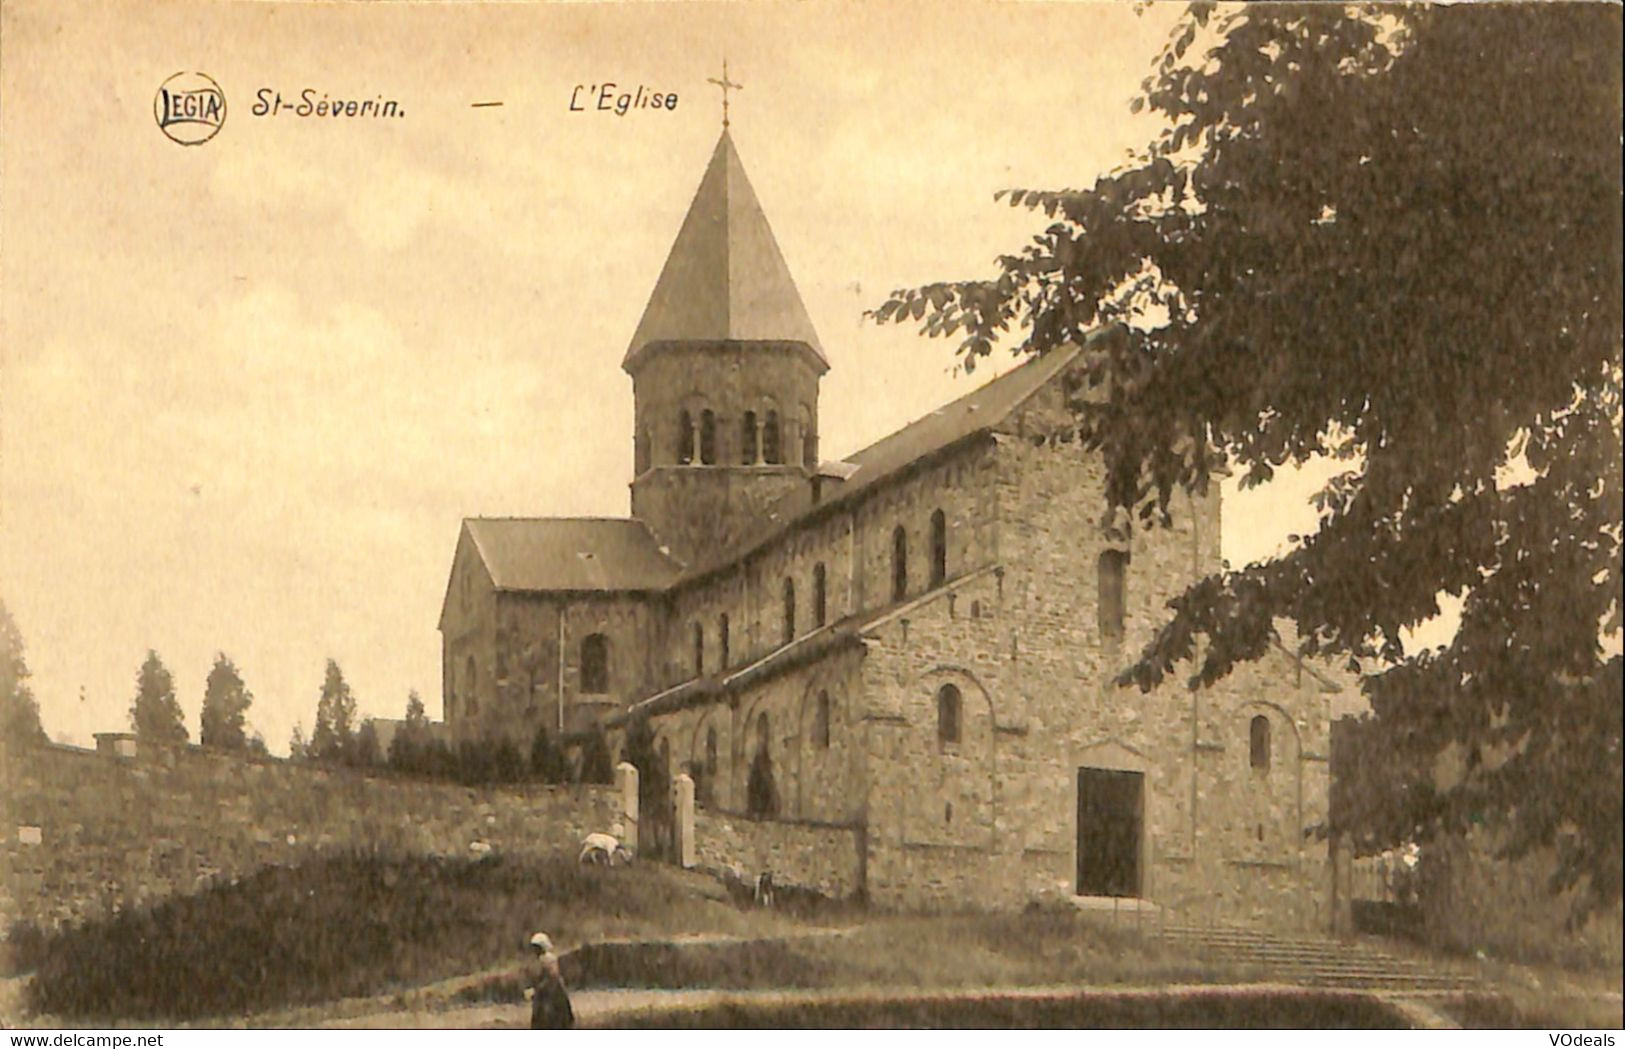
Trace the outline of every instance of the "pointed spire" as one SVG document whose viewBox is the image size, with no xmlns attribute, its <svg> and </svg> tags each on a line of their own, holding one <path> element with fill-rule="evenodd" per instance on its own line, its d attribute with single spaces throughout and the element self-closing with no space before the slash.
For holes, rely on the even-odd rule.
<svg viewBox="0 0 1625 1049">
<path fill-rule="evenodd" d="M 649 343 L 667 341 L 757 341 L 805 343 L 827 368 L 818 338 L 763 211 L 750 184 L 728 131 L 724 129 L 623 361 L 627 369 Z"/>
</svg>

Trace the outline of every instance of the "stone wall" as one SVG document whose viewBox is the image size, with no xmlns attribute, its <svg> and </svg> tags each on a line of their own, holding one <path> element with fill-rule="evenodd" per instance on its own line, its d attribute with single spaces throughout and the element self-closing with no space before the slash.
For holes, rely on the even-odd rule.
<svg viewBox="0 0 1625 1049">
<path fill-rule="evenodd" d="M 694 811 L 697 864 L 701 869 L 718 872 L 732 868 L 748 878 L 770 871 L 776 885 L 809 889 L 836 900 L 853 896 L 863 887 L 861 831 L 854 827 L 820 823 L 758 820 L 697 806 Z"/>
<path fill-rule="evenodd" d="M 324 850 L 377 849 L 466 856 L 475 841 L 509 853 L 548 854 L 575 849 L 584 833 L 612 826 L 619 808 L 614 788 L 598 786 L 474 788 L 232 755 L 195 747 L 142 747 L 130 758 L 54 745 L 1 753 L 0 784 L 0 919 L 57 925 L 203 888 L 214 879 L 243 876 L 264 865 L 292 863 Z"/>
<path fill-rule="evenodd" d="M 1175 526 L 1116 540 L 1103 534 L 1100 461 L 1064 438 L 1065 415 L 1055 390 L 1046 390 L 1000 429 L 991 477 L 998 504 L 987 550 L 993 564 L 876 620 L 867 630 L 861 681 L 868 740 L 868 889 L 872 901 L 901 907 L 1006 904 L 1076 892 L 1078 770 L 1085 767 L 1140 772 L 1144 777 L 1139 893 L 1178 911 L 1266 925 L 1305 927 L 1329 922 L 1326 849 L 1303 832 L 1324 817 L 1331 683 L 1279 650 L 1240 668 L 1216 686 L 1194 693 L 1180 686 L 1185 672 L 1151 693 L 1115 687 L 1113 679 L 1160 626 L 1167 602 L 1198 577 L 1218 568 L 1218 499 L 1175 500 Z M 1097 561 L 1108 547 L 1130 551 L 1123 631 L 1116 639 L 1101 632 Z M 961 739 L 945 744 L 937 738 L 935 696 L 945 683 L 964 696 Z M 1254 768 L 1249 755 L 1249 728 L 1255 716 L 1269 720 L 1270 761 Z"/>
<path fill-rule="evenodd" d="M 659 613 L 643 595 L 612 593 L 538 594 L 495 590 L 465 531 L 456 555 L 442 628 L 443 712 L 455 740 L 507 738 L 525 751 L 541 726 L 558 739 L 562 715 L 564 734 L 585 731 L 605 714 L 647 694 L 657 677 L 652 658 L 663 636 Z M 608 692 L 588 694 L 581 690 L 581 646 L 585 637 L 601 633 L 609 644 Z"/>
<path fill-rule="evenodd" d="M 701 626 L 704 646 L 703 672 L 708 675 L 723 671 L 719 624 L 724 613 L 729 620 L 728 669 L 744 665 L 785 645 L 785 580 L 793 581 L 795 602 L 794 635 L 800 637 L 818 628 L 813 604 L 815 568 L 822 564 L 825 576 L 825 623 L 893 605 L 892 574 L 893 531 L 900 526 L 906 535 L 909 598 L 930 590 L 930 523 L 933 512 L 942 511 L 946 522 L 946 575 L 954 579 L 989 563 L 994 523 L 991 450 L 987 444 L 974 444 L 945 453 L 935 461 L 882 482 L 851 506 L 813 513 L 750 556 L 707 578 L 674 590 L 662 668 L 668 686 L 696 677 L 693 626 Z"/>
</svg>

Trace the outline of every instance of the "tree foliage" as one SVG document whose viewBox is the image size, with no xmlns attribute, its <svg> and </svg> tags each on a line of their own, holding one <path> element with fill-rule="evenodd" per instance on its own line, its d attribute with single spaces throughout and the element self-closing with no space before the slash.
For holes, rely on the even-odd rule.
<svg viewBox="0 0 1625 1049">
<path fill-rule="evenodd" d="M 386 758 L 389 766 L 405 771 L 421 771 L 423 754 L 430 740 L 427 715 L 420 694 L 413 688 L 409 693 L 402 723 L 391 738 Z"/>
<path fill-rule="evenodd" d="M 538 726 L 530 748 L 529 763 L 532 776 L 546 783 L 555 784 L 567 782 L 568 770 L 563 750 L 554 742 L 545 724 Z"/>
<path fill-rule="evenodd" d="M 223 653 L 217 653 L 213 666 L 208 676 L 200 717 L 200 740 L 203 745 L 235 750 L 249 750 L 251 741 L 246 727 L 246 712 L 252 702 L 252 697 L 233 662 Z"/>
<path fill-rule="evenodd" d="M 309 748 L 311 758 L 319 761 L 342 762 L 349 760 L 354 744 L 357 703 L 337 662 L 330 658 L 327 663 Z"/>
<path fill-rule="evenodd" d="M 590 730 L 581 746 L 581 759 L 580 782 L 592 784 L 610 784 L 614 782 L 614 764 L 609 749 L 607 739 L 601 727 L 594 725 Z"/>
<path fill-rule="evenodd" d="M 0 600 L 0 743 L 45 742 L 46 735 L 41 725 L 37 703 L 28 682 L 30 672 L 25 660 L 23 638 L 4 603 Z"/>
<path fill-rule="evenodd" d="M 1000 258 L 994 278 L 900 290 L 874 312 L 881 321 L 918 320 L 929 335 L 957 336 L 966 367 L 1004 341 L 1041 354 L 1118 321 L 1124 337 L 1102 340 L 1073 381 L 1080 446 L 1103 457 L 1108 477 L 1102 527 L 1127 509 L 1148 528 L 1167 524 L 1174 491 L 1205 492 L 1222 469 L 1258 485 L 1283 466 L 1331 456 L 1344 467 L 1315 499 L 1320 524 L 1275 559 L 1203 578 L 1171 604 L 1169 618 L 1125 679 L 1149 688 L 1188 660 L 1192 685 L 1210 684 L 1277 641 L 1275 620 L 1292 619 L 1303 654 L 1338 658 L 1362 674 L 1384 745 L 1426 755 L 1459 748 L 1468 770 L 1454 786 L 1377 795 L 1345 809 L 1345 830 L 1374 844 L 1462 829 L 1476 815 L 1496 825 L 1507 857 L 1556 846 L 1561 860 L 1553 888 L 1581 886 L 1584 906 L 1617 902 L 1621 885 L 1621 223 L 1619 6 L 1618 5 L 1193 5 L 1133 104 L 1163 118 L 1164 132 L 1130 163 L 1081 190 L 1011 190 L 1003 198 L 1046 214 L 1051 222 L 1024 250 Z M 1440 650 L 1406 653 L 1401 635 L 1438 614 L 1441 593 L 1465 598 L 1458 634 Z"/>
<path fill-rule="evenodd" d="M 138 674 L 136 694 L 129 711 L 130 723 L 133 731 L 139 738 L 164 742 L 185 743 L 190 737 L 184 722 L 184 716 L 176 697 L 172 675 L 154 650 L 150 650 Z"/>
<path fill-rule="evenodd" d="M 350 764 L 358 768 L 365 769 L 375 768 L 384 764 L 385 758 L 380 744 L 376 727 L 371 719 L 364 721 L 354 737 L 354 741 L 348 759 Z"/>
</svg>

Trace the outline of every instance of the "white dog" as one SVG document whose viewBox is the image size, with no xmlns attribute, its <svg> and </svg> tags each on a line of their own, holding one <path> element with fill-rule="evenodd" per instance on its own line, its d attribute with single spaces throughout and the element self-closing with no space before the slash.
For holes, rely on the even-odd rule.
<svg viewBox="0 0 1625 1049">
<path fill-rule="evenodd" d="M 618 863 L 629 864 L 634 860 L 631 851 L 621 844 L 614 835 L 594 832 L 587 835 L 582 841 L 582 847 L 578 859 L 579 863 L 605 865 L 613 867 Z"/>
</svg>

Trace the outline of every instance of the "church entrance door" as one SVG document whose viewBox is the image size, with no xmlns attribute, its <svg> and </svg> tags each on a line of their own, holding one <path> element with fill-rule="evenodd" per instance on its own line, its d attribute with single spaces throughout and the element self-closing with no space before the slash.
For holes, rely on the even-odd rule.
<svg viewBox="0 0 1625 1049">
<path fill-rule="evenodd" d="M 1079 895 L 1133 897 L 1140 895 L 1143 816 L 1144 773 L 1139 772 L 1080 767 L 1078 771 L 1077 800 L 1077 891 Z"/>
</svg>

